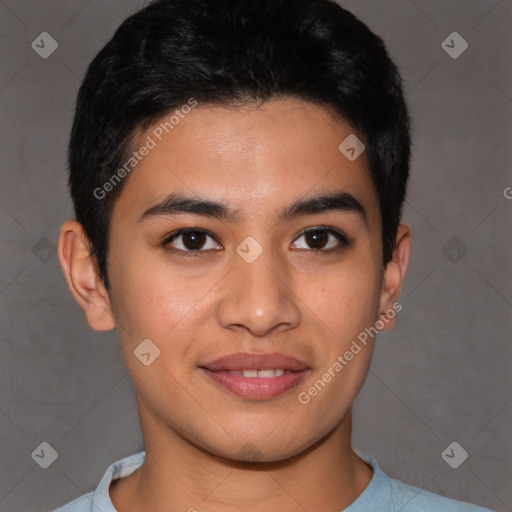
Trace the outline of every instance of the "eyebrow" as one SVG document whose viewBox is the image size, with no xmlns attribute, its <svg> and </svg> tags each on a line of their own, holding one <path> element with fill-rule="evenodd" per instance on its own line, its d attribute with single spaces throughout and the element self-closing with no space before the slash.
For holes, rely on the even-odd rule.
<svg viewBox="0 0 512 512">
<path fill-rule="evenodd" d="M 160 202 L 144 211 L 137 222 L 143 221 L 153 217 L 177 215 L 183 213 L 189 213 L 214 218 L 228 222 L 238 222 L 241 218 L 239 210 L 231 209 L 222 203 L 199 197 L 187 196 L 175 193 L 171 193 Z M 284 209 L 280 214 L 279 219 L 280 223 L 305 215 L 318 214 L 333 211 L 340 211 L 358 214 L 368 226 L 367 213 L 361 202 L 351 194 L 343 191 L 339 191 L 334 193 L 317 195 L 299 199 Z"/>
</svg>

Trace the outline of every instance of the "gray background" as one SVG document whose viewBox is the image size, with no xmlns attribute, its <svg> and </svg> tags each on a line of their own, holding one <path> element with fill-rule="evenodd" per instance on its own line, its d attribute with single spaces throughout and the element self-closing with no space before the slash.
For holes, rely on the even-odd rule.
<svg viewBox="0 0 512 512">
<path fill-rule="evenodd" d="M 404 307 L 394 331 L 380 335 L 369 375 L 355 406 L 353 446 L 374 456 L 390 475 L 431 491 L 501 511 L 512 511 L 511 470 L 512 397 L 510 339 L 512 296 L 510 226 L 512 203 L 503 193 L 511 185 L 512 107 L 511 51 L 512 5 L 510 0 L 340 1 L 384 38 L 403 75 L 413 120 L 414 138 L 413 172 L 404 219 L 413 230 L 412 258 L 401 300 Z M 0 511 L 46 511 L 94 488 L 110 463 L 143 448 L 132 386 L 113 333 L 99 334 L 90 330 L 68 291 L 54 252 L 61 223 L 73 214 L 66 189 L 65 151 L 76 94 L 86 66 L 124 18 L 144 5 L 142 0 L 66 1 L 3 0 L 0 4 L 1 63 L 0 314 L 1 333 L 0 382 Z M 42 31 L 49 32 L 60 46 L 48 59 L 42 59 L 30 46 Z M 451 469 L 440 454 L 454 440 L 470 454 L 459 468 Z M 30 455 L 45 440 L 58 452 L 58 459 L 45 471 Z M 467 50 L 455 60 L 440 45 L 455 30 L 470 44 Z"/>
</svg>

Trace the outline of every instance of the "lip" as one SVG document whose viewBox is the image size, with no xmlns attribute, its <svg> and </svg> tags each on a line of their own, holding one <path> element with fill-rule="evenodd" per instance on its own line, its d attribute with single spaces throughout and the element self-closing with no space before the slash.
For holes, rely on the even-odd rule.
<svg viewBox="0 0 512 512">
<path fill-rule="evenodd" d="M 308 365 L 294 358 L 285 355 L 281 353 L 234 353 L 200 365 L 201 368 L 205 368 L 212 371 L 229 370 L 240 370 L 244 369 L 259 370 L 278 368 L 294 371 L 300 371 L 308 369 Z"/>
<path fill-rule="evenodd" d="M 202 365 L 198 368 L 212 381 L 220 387 L 245 399 L 254 400 L 264 400 L 278 396 L 295 387 L 301 382 L 309 371 L 309 367 L 303 362 L 280 353 L 257 354 L 253 353 L 240 353 L 228 355 Z M 286 371 L 283 375 L 265 378 L 259 377 L 248 378 L 229 372 L 244 369 L 253 370 L 282 369 Z"/>
</svg>

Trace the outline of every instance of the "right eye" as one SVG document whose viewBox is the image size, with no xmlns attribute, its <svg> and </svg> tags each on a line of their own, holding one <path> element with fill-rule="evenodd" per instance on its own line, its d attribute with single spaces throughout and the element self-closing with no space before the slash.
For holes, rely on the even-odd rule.
<svg viewBox="0 0 512 512">
<path fill-rule="evenodd" d="M 175 232 L 164 240 L 163 245 L 166 247 L 171 246 L 170 251 L 186 253 L 183 255 L 197 255 L 197 253 L 212 250 L 221 250 L 222 248 L 216 241 L 212 235 L 205 230 L 196 228 L 186 228 Z M 211 242 L 208 242 L 208 238 L 210 238 Z"/>
</svg>

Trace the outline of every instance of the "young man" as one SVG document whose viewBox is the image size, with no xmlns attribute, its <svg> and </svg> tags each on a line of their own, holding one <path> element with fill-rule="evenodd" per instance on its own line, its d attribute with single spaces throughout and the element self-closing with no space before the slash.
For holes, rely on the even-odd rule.
<svg viewBox="0 0 512 512">
<path fill-rule="evenodd" d="M 117 329 L 126 364 L 135 383 L 145 450 L 111 465 L 96 490 L 60 508 L 59 512 L 282 511 L 336 512 L 341 511 L 475 511 L 484 509 L 436 495 L 390 478 L 379 467 L 375 459 L 351 448 L 351 406 L 367 375 L 377 331 L 390 329 L 401 306 L 398 299 L 409 256 L 410 231 L 400 220 L 409 168 L 410 147 L 408 115 L 398 72 L 386 52 L 383 42 L 351 14 L 328 0 L 157 0 L 126 20 L 92 62 L 81 87 L 69 147 L 70 187 L 77 219 L 64 223 L 59 242 L 59 258 L 70 288 L 94 330 Z"/>
</svg>

